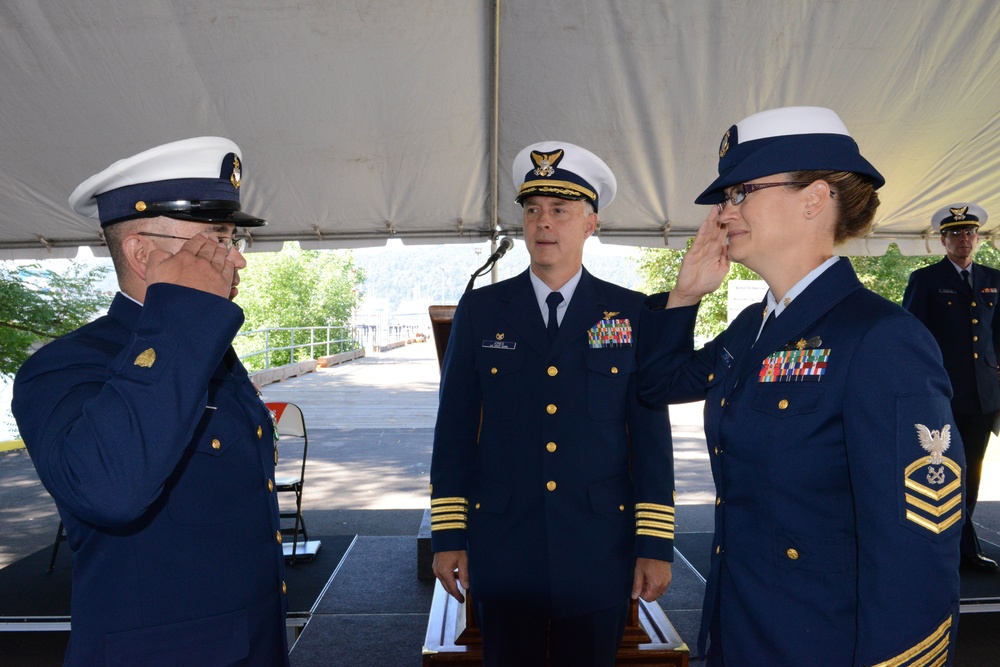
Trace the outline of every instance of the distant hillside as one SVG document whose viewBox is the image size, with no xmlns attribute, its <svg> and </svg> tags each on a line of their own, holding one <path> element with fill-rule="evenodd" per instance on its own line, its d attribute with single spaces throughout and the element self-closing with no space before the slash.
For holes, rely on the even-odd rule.
<svg viewBox="0 0 1000 667">
<path fill-rule="evenodd" d="M 430 299 L 438 303 L 457 303 L 472 273 L 484 263 L 489 255 L 489 244 L 449 244 L 429 246 L 403 246 L 395 245 L 389 247 L 357 249 L 353 251 L 357 265 L 363 269 L 366 279 L 362 289 L 368 299 L 387 299 L 393 309 L 406 300 Z M 640 283 L 632 257 L 639 251 L 635 248 L 603 245 L 596 242 L 588 242 L 584 255 L 584 264 L 591 273 L 598 277 L 637 290 Z M 529 259 L 523 243 L 519 239 L 514 246 L 498 263 L 500 280 L 519 274 L 528 266 Z M 477 280 L 476 287 L 490 283 L 489 274 Z M 482 252 L 477 255 L 475 251 L 478 246 Z"/>
</svg>

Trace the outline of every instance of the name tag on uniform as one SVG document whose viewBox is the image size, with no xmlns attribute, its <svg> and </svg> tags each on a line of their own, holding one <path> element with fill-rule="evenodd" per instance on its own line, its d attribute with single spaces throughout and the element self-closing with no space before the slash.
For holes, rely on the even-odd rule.
<svg viewBox="0 0 1000 667">
<path fill-rule="evenodd" d="M 939 293 L 950 294 L 957 294 L 957 291 L 952 289 L 946 288 L 939 288 L 938 291 Z"/>
<path fill-rule="evenodd" d="M 759 373 L 759 382 L 778 382 L 819 381 L 826 372 L 831 349 L 813 349 L 791 350 L 775 352 L 765 359 Z"/>
<path fill-rule="evenodd" d="M 483 348 L 495 349 L 514 350 L 516 347 L 516 342 L 496 341 L 484 340 L 482 344 Z"/>
</svg>

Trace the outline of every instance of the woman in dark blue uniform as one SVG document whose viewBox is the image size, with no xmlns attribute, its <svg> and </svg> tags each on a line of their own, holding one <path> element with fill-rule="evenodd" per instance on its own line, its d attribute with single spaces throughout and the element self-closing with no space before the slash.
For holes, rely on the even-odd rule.
<svg viewBox="0 0 1000 667">
<path fill-rule="evenodd" d="M 719 176 L 695 201 L 715 205 L 686 256 L 673 292 L 650 297 L 643 313 L 639 382 L 641 398 L 659 403 L 705 399 L 705 430 L 717 492 L 714 539 L 699 644 L 710 665 L 880 665 L 951 664 L 958 615 L 958 542 L 963 519 L 963 452 L 949 407 L 950 387 L 934 339 L 909 313 L 862 287 L 848 261 L 833 254 L 836 244 L 868 233 L 879 201 L 876 191 L 885 180 L 861 154 L 838 116 L 828 108 L 792 107 L 766 111 L 747 118 L 727 130 L 720 146 Z M 698 300 L 719 286 L 732 259 L 759 273 L 770 288 L 764 301 L 741 312 L 727 330 L 699 351 L 692 348 Z"/>
</svg>

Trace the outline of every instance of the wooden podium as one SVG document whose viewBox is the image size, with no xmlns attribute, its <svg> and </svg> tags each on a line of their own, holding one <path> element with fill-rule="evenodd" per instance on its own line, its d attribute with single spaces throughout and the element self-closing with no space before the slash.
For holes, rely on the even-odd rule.
<svg viewBox="0 0 1000 667">
<path fill-rule="evenodd" d="M 424 643 L 422 664 L 426 667 L 437 665 L 471 666 L 482 665 L 482 641 L 474 616 L 469 592 L 465 591 L 466 603 L 459 603 L 446 592 L 440 582 L 436 581 Z M 615 662 L 616 666 L 658 666 L 687 667 L 689 650 L 676 632 L 658 603 L 640 600 L 631 600 L 627 625 Z M 456 306 L 431 305 L 429 311 L 439 365 L 443 364 Z"/>
</svg>

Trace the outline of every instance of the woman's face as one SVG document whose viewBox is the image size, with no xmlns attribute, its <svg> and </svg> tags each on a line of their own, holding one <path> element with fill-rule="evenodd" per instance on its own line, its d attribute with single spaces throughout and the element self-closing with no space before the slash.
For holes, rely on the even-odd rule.
<svg viewBox="0 0 1000 667">
<path fill-rule="evenodd" d="M 730 258 L 759 273 L 761 268 L 768 265 L 789 251 L 789 246 L 795 242 L 794 221 L 801 215 L 803 191 L 781 186 L 765 188 L 748 193 L 739 205 L 731 203 L 742 184 L 728 188 L 725 195 L 729 198 L 723 206 L 719 218 L 720 223 L 726 226 Z M 752 184 L 786 182 L 790 180 L 786 173 L 753 179 L 747 182 Z"/>
</svg>

